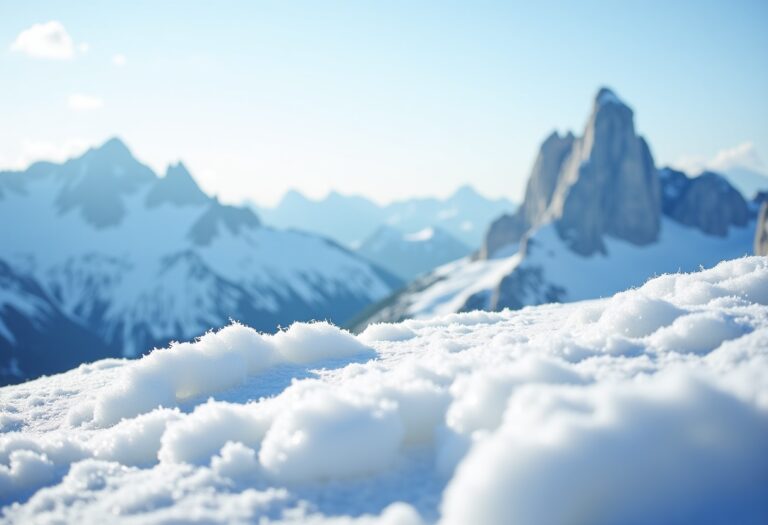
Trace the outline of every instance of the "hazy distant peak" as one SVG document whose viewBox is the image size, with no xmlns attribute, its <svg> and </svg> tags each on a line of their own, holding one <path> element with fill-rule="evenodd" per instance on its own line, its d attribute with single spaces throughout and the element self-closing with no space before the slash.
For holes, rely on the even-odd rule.
<svg viewBox="0 0 768 525">
<path fill-rule="evenodd" d="M 469 184 L 464 184 L 457 189 L 453 194 L 454 197 L 472 197 L 479 196 L 478 192 Z"/>
<path fill-rule="evenodd" d="M 84 219 L 97 228 L 113 226 L 120 222 L 125 213 L 125 197 L 156 181 L 157 176 L 150 168 L 138 161 L 120 139 L 112 138 L 100 146 L 92 148 L 80 157 L 69 160 L 55 169 L 61 175 L 66 183 L 57 197 L 57 205 L 62 214 L 74 209 L 79 209 Z"/>
<path fill-rule="evenodd" d="M 279 203 L 278 206 L 302 204 L 310 201 L 306 196 L 299 191 L 295 189 L 290 189 L 284 194 Z"/>
<path fill-rule="evenodd" d="M 199 187 L 183 163 L 179 162 L 168 166 L 165 176 L 158 179 L 148 194 L 146 202 L 148 207 L 153 207 L 166 202 L 178 205 L 197 205 L 205 203 L 210 199 Z"/>
<path fill-rule="evenodd" d="M 97 158 L 101 160 L 108 160 L 114 162 L 129 160 L 135 161 L 134 156 L 122 140 L 117 137 L 112 137 L 100 146 L 90 148 L 83 156 L 83 158 Z"/>
<path fill-rule="evenodd" d="M 174 177 L 187 178 L 191 179 L 192 177 L 184 163 L 180 161 L 173 164 L 169 164 L 166 170 L 166 177 Z"/>
<path fill-rule="evenodd" d="M 207 209 L 203 214 L 192 226 L 189 232 L 189 238 L 196 244 L 200 246 L 207 246 L 219 235 L 227 231 L 231 234 L 237 236 L 242 230 L 259 228 L 261 224 L 259 218 L 251 209 L 244 207 L 222 205 L 215 199 L 210 199 L 210 203 Z"/>
</svg>

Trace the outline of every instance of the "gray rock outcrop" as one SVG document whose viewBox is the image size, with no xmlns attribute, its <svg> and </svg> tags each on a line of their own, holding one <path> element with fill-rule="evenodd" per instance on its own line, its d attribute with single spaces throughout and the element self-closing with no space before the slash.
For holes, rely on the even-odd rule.
<svg viewBox="0 0 768 525">
<path fill-rule="evenodd" d="M 576 253 L 587 255 L 604 250 L 603 236 L 608 235 L 640 245 L 651 243 L 657 239 L 660 227 L 661 196 L 657 173 L 650 150 L 644 139 L 636 134 L 632 110 L 606 87 L 597 92 L 592 111 L 582 137 L 576 138 L 570 133 L 562 137 L 553 133 L 543 143 L 528 182 L 524 203 L 515 215 L 502 217 L 492 224 L 487 234 L 482 253 L 486 257 L 491 257 L 505 246 L 517 242 L 531 228 L 549 222 L 554 222 L 560 235 Z"/>
<path fill-rule="evenodd" d="M 705 234 L 723 237 L 727 235 L 730 226 L 745 227 L 750 219 L 749 205 L 740 193 L 721 175 L 711 172 L 705 172 L 696 177 L 687 177 L 684 173 L 667 168 L 660 170 L 660 178 L 663 189 L 662 211 L 665 215 L 686 226 L 697 228 Z"/>
<path fill-rule="evenodd" d="M 512 215 L 507 214 L 494 221 L 490 226 L 483 245 L 482 254 L 486 258 L 494 255 L 502 248 L 517 243 L 530 228 L 544 221 L 557 185 L 563 164 L 571 151 L 575 138 L 571 132 L 561 136 L 554 132 L 542 143 L 526 187 L 525 197 L 523 203 L 516 213 Z"/>
<path fill-rule="evenodd" d="M 604 250 L 602 235 L 607 235 L 639 245 L 651 243 L 659 237 L 661 204 L 660 187 L 652 156 L 645 140 L 635 133 L 632 110 L 607 89 L 602 88 L 594 101 L 593 110 L 583 136 L 575 141 L 571 152 L 563 167 L 550 207 L 550 211 L 560 235 L 576 253 L 585 255 Z"/>
<path fill-rule="evenodd" d="M 768 202 L 762 202 L 758 216 L 756 226 L 756 231 L 754 245 L 754 250 L 756 255 L 768 255 Z"/>
</svg>

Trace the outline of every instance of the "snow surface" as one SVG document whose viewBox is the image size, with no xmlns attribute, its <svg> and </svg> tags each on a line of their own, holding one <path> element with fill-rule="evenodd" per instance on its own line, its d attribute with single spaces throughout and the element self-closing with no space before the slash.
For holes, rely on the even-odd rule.
<svg viewBox="0 0 768 525">
<path fill-rule="evenodd" d="M 670 272 L 689 271 L 716 264 L 721 260 L 742 257 L 751 253 L 754 233 L 754 222 L 742 228 L 732 227 L 726 237 L 711 236 L 663 217 L 659 240 L 652 244 L 641 246 L 607 236 L 603 238 L 607 253 L 585 257 L 571 251 L 562 241 L 553 225 L 546 225 L 532 231 L 526 255 L 522 258 L 516 244 L 503 249 L 493 259 L 477 259 L 467 258 L 436 268 L 431 275 L 435 282 L 424 289 L 412 293 L 406 298 L 405 317 L 422 319 L 460 311 L 472 295 L 485 293 L 489 298 L 504 277 L 520 266 L 540 269 L 544 281 L 565 291 L 561 302 L 569 302 L 610 296 L 628 288 L 641 285 L 650 277 Z M 540 304 L 540 298 L 532 295 L 525 304 Z"/>
<path fill-rule="evenodd" d="M 66 373 L 0 389 L 0 501 L 6 522 L 161 523 L 194 521 L 208 523 L 465 524 L 768 523 L 768 278 L 768 258 L 752 257 L 725 262 L 698 273 L 665 275 L 606 299 L 501 312 L 476 312 L 373 326 L 357 337 L 326 323 L 299 323 L 275 335 L 264 335 L 238 324 L 133 360 L 107 360 L 85 365 Z"/>
<path fill-rule="evenodd" d="M 433 238 L 435 234 L 435 230 L 431 226 L 423 229 L 409 234 L 405 234 L 404 239 L 411 242 L 423 242 L 428 241 Z"/>
</svg>

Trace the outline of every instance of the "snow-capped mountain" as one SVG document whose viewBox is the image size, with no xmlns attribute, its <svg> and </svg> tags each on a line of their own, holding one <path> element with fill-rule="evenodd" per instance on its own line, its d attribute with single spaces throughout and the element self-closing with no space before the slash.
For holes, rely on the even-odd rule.
<svg viewBox="0 0 768 525">
<path fill-rule="evenodd" d="M 105 360 L 20 385 L 0 388 L 0 521 L 11 524 L 54 523 L 166 524 L 170 523 L 320 525 L 765 524 L 768 515 L 768 258 L 751 256 L 690 274 L 664 275 L 607 299 L 500 312 L 473 312 L 394 324 L 375 324 L 357 337 L 328 323 L 299 323 L 270 336 L 236 323 L 196 340 L 159 349 L 137 360 Z"/>
<path fill-rule="evenodd" d="M 284 228 L 299 228 L 326 236 L 355 249 L 381 226 L 390 226 L 405 232 L 413 232 L 432 227 L 440 227 L 473 249 L 479 247 L 488 224 L 500 214 L 512 212 L 516 206 L 507 199 L 490 199 L 481 195 L 469 186 L 463 186 L 446 199 L 428 198 L 416 198 L 394 202 L 383 207 L 361 196 L 346 196 L 334 191 L 321 200 L 309 199 L 297 191 L 289 191 L 275 208 L 253 206 L 268 225 Z"/>
<path fill-rule="evenodd" d="M 763 191 L 768 191 L 768 174 L 748 168 L 740 166 L 733 166 L 723 171 L 723 175 L 745 196 L 749 198 L 753 197 L 759 192 Z"/>
<path fill-rule="evenodd" d="M 279 228 L 292 228 L 304 230 L 325 236 L 351 248 L 355 247 L 386 219 L 380 206 L 364 197 L 343 195 L 335 191 L 328 194 L 325 198 L 318 200 L 310 199 L 295 189 L 287 192 L 275 207 L 252 206 L 266 224 Z"/>
<path fill-rule="evenodd" d="M 263 226 L 252 210 L 224 205 L 202 193 L 183 164 L 171 166 L 162 178 L 136 160 L 121 141 L 114 139 L 62 164 L 38 162 L 23 172 L 0 172 L 0 241 L 4 278 L 14 280 L 12 300 L 0 299 L 0 337 L 4 367 L 17 362 L 23 375 L 34 375 L 32 365 L 23 366 L 28 348 L 18 334 L 26 330 L 18 319 L 42 329 L 49 323 L 63 323 L 62 316 L 92 334 L 100 344 L 96 354 L 133 356 L 174 339 L 186 338 L 236 319 L 269 331 L 298 319 L 333 319 L 342 322 L 370 303 L 387 295 L 400 283 L 398 279 L 331 241 L 301 232 L 275 230 Z M 95 357 L 91 346 L 68 343 L 65 352 L 74 352 L 80 362 Z M 49 353 L 64 352 L 52 341 L 40 349 Z"/>
<path fill-rule="evenodd" d="M 435 226 L 443 229 L 474 250 L 479 247 L 485 231 L 492 220 L 502 213 L 512 213 L 516 207 L 512 202 L 505 198 L 491 199 L 480 194 L 470 186 L 466 185 L 458 189 L 446 199 L 418 198 L 395 202 L 386 207 L 386 223 L 403 231 L 412 232 Z"/>
<path fill-rule="evenodd" d="M 687 271 L 753 252 L 754 214 L 740 193 L 722 176 L 708 172 L 694 178 L 670 169 L 657 170 L 648 144 L 635 132 L 633 111 L 613 92 L 603 87 L 596 96 L 590 116 L 582 136 L 552 134 L 543 142 L 527 185 L 525 200 L 516 213 L 498 218 L 489 228 L 479 257 L 469 258 L 441 267 L 370 309 L 367 317 L 359 320 L 358 329 L 373 321 L 391 320 L 478 309 L 499 310 L 556 301 L 561 302 L 606 296 L 629 287 L 641 285 L 648 278 L 664 272 Z"/>
<path fill-rule="evenodd" d="M 441 228 L 435 227 L 430 227 L 411 233 L 405 233 L 391 226 L 382 226 L 366 239 L 357 250 L 359 254 L 372 261 L 398 276 L 408 281 L 441 265 L 461 258 L 470 253 L 471 249 L 453 236 Z"/>
</svg>

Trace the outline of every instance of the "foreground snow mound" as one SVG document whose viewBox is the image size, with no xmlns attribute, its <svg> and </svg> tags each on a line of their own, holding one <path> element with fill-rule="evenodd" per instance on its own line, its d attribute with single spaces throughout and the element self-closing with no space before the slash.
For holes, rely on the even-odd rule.
<svg viewBox="0 0 768 525">
<path fill-rule="evenodd" d="M 5 519 L 14 523 L 65 521 L 160 523 L 183 521 L 242 523 L 468 524 L 767 523 L 768 515 L 768 258 L 732 260 L 698 273 L 663 275 L 639 287 L 600 301 L 536 307 L 513 312 L 452 314 L 441 318 L 373 325 L 358 337 L 326 323 L 297 324 L 272 336 L 235 324 L 194 341 L 156 350 L 138 361 L 104 360 L 63 374 L 0 390 L 0 497 Z"/>
</svg>

